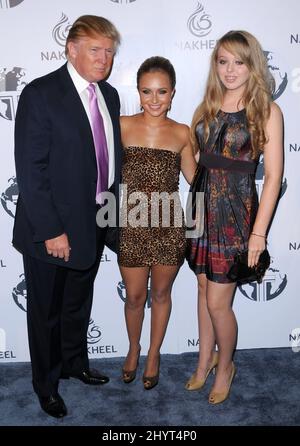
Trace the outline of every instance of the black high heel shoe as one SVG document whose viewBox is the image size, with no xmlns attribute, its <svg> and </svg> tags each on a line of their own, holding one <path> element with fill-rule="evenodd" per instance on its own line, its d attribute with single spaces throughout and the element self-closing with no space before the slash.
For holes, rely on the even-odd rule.
<svg viewBox="0 0 300 446">
<path fill-rule="evenodd" d="M 159 374 L 156 375 L 151 377 L 146 377 L 148 376 L 143 375 L 143 380 L 144 388 L 145 390 L 149 390 L 153 388 L 158 384 L 159 378 Z"/>
<path fill-rule="evenodd" d="M 143 380 L 144 388 L 145 390 L 149 390 L 153 388 L 158 384 L 159 380 L 159 374 L 160 360 L 160 356 L 159 354 L 158 365 L 158 373 L 154 376 L 145 376 L 147 375 L 143 374 Z"/>
<path fill-rule="evenodd" d="M 123 368 L 122 369 L 122 379 L 124 383 L 128 384 L 132 382 L 136 377 L 136 372 L 138 367 L 139 361 L 140 356 L 141 348 L 140 348 L 138 353 L 137 360 L 136 368 L 130 371 Z"/>
</svg>

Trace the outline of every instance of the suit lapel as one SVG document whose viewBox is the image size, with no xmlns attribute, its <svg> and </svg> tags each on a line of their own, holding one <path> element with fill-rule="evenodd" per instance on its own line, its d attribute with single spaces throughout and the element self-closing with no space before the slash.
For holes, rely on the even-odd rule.
<svg viewBox="0 0 300 446">
<path fill-rule="evenodd" d="M 68 72 L 67 67 L 67 63 L 57 71 L 59 77 L 59 81 L 62 105 L 65 110 L 65 114 L 70 117 L 70 120 L 73 130 L 79 132 L 83 144 L 80 144 L 89 155 L 95 164 L 96 166 L 96 157 L 92 131 L 90 125 L 88 118 L 80 97 Z M 118 181 L 121 161 L 120 133 L 119 126 L 119 110 L 117 105 L 115 102 L 113 95 L 104 82 L 99 82 L 98 84 L 107 106 L 107 108 L 111 118 L 113 128 L 114 140 L 115 166 L 115 172 L 116 178 Z"/>
<path fill-rule="evenodd" d="M 114 120 L 116 112 L 114 105 L 112 102 L 112 98 L 110 93 L 109 95 L 109 93 L 102 83 L 98 83 L 100 89 L 102 93 L 106 103 L 113 125 L 114 125 Z"/>
<path fill-rule="evenodd" d="M 87 147 L 90 148 L 90 153 L 95 161 L 95 152 L 92 132 L 88 118 L 85 110 L 79 95 L 69 74 L 65 64 L 59 71 L 61 87 L 62 97 L 62 103 L 66 110 L 66 113 L 71 117 L 72 121 L 73 128 L 79 131 L 81 137 L 83 141 L 83 147 Z"/>
</svg>

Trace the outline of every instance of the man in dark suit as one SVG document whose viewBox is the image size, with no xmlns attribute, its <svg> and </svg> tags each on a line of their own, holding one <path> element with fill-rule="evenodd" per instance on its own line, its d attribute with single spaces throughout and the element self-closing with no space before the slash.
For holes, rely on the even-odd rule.
<svg viewBox="0 0 300 446">
<path fill-rule="evenodd" d="M 86 15 L 77 19 L 70 30 L 66 43 L 67 63 L 59 69 L 33 81 L 24 88 L 19 101 L 15 127 L 15 152 L 17 179 L 20 192 L 17 207 L 14 230 L 13 245 L 23 253 L 27 292 L 27 311 L 28 331 L 34 389 L 45 412 L 57 418 L 66 415 L 67 409 L 58 391 L 59 378 L 75 377 L 87 384 L 97 385 L 108 382 L 109 378 L 89 368 L 87 348 L 87 333 L 92 303 L 93 285 L 103 250 L 107 228 L 96 225 L 96 213 L 100 206 L 96 202 L 96 194 L 109 190 L 117 193 L 120 180 L 121 148 L 119 121 L 120 104 L 117 91 L 105 81 L 111 70 L 115 52 L 120 41 L 120 35 L 112 23 L 101 17 Z M 100 143 L 96 131 L 103 133 Z M 92 107 L 92 94 L 96 110 Z M 101 129 L 96 129 L 101 119 Z M 102 162 L 105 151 L 106 162 Z"/>
</svg>

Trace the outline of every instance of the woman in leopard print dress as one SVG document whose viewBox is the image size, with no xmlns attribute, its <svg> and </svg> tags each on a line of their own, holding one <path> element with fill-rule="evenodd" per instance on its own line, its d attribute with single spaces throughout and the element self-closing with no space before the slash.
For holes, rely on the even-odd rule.
<svg viewBox="0 0 300 446">
<path fill-rule="evenodd" d="M 173 282 L 184 259 L 186 243 L 182 209 L 180 203 L 178 191 L 179 175 L 181 169 L 188 183 L 192 180 L 196 166 L 192 151 L 188 126 L 176 122 L 167 117 L 175 90 L 175 72 L 173 66 L 167 59 L 160 57 L 152 57 L 144 62 L 138 70 L 137 85 L 143 112 L 132 116 L 122 116 L 121 121 L 122 140 L 124 148 L 124 161 L 122 173 L 123 192 L 119 258 L 119 266 L 126 289 L 125 315 L 129 341 L 129 349 L 123 368 L 123 382 L 128 383 L 135 379 L 140 349 L 140 338 L 144 316 L 144 308 L 147 296 L 148 279 L 151 274 L 151 327 L 150 344 L 143 379 L 145 389 L 151 389 L 158 383 L 159 369 L 159 354 L 169 319 L 171 308 L 171 291 Z"/>
</svg>

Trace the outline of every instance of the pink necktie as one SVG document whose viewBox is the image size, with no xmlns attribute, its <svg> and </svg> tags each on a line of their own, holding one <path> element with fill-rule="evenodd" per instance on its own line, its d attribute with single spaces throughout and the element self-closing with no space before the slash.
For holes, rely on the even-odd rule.
<svg viewBox="0 0 300 446">
<path fill-rule="evenodd" d="M 108 187 L 108 168 L 109 164 L 108 159 L 108 152 L 103 120 L 102 116 L 99 109 L 98 104 L 97 98 L 95 90 L 95 85 L 91 83 L 87 88 L 89 93 L 89 106 L 91 115 L 91 119 L 93 135 L 97 164 L 98 176 L 97 180 L 96 197 L 96 201 L 101 204 L 103 204 L 103 200 L 101 198 L 101 192 L 107 191 Z"/>
</svg>

